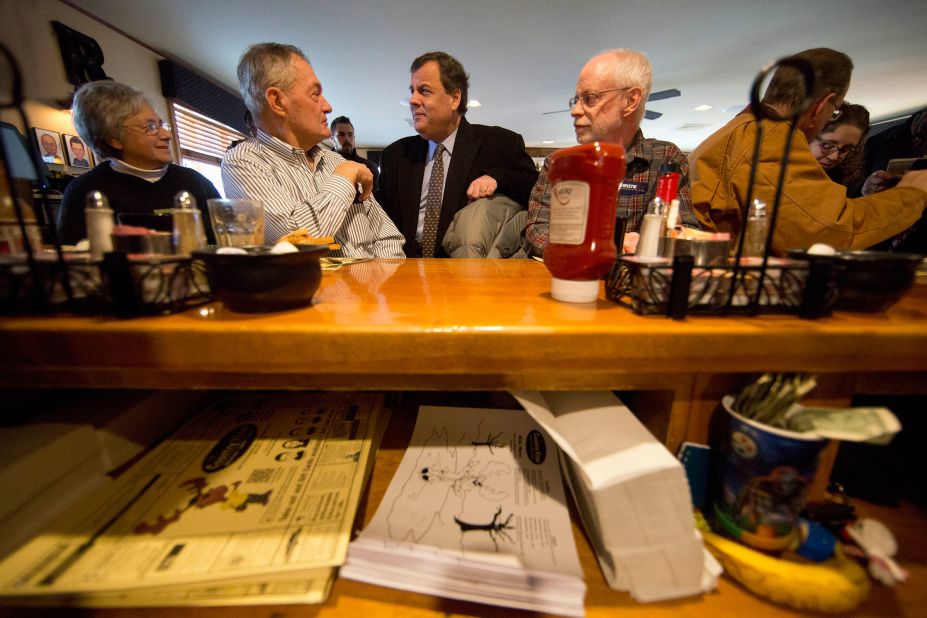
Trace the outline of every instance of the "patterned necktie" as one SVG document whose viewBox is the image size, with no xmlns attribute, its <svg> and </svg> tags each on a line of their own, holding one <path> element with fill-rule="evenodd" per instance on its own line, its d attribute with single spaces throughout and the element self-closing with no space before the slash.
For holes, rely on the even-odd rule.
<svg viewBox="0 0 927 618">
<path fill-rule="evenodd" d="M 442 202 L 444 171 L 443 152 L 446 148 L 441 144 L 437 144 L 433 160 L 433 167 L 429 182 L 421 244 L 423 257 L 433 257 L 435 253 L 436 238 L 439 218 Z"/>
</svg>

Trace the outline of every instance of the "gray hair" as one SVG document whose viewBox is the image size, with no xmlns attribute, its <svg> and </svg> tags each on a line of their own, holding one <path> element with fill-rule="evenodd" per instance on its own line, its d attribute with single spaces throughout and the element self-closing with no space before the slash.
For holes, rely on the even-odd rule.
<svg viewBox="0 0 927 618">
<path fill-rule="evenodd" d="M 122 142 L 124 131 L 122 124 L 126 119 L 138 114 L 146 105 L 153 106 L 145 94 L 128 85 L 112 81 L 96 81 L 83 84 L 75 94 L 72 109 L 72 119 L 77 132 L 94 151 L 107 158 L 120 158 L 123 154 L 108 143 L 111 138 Z"/>
<path fill-rule="evenodd" d="M 646 103 L 652 89 L 652 67 L 650 61 L 644 53 L 629 49 L 618 48 L 601 51 L 598 55 L 611 58 L 616 84 L 626 87 L 639 87 L 642 91 L 642 100 L 636 113 L 636 119 L 639 123 L 643 118 Z"/>
<path fill-rule="evenodd" d="M 813 48 L 791 55 L 779 61 L 798 61 L 807 63 L 814 72 L 814 87 L 810 98 L 817 100 L 831 93 L 840 95 L 845 94 L 849 87 L 853 66 L 851 59 L 844 53 L 828 48 Z M 784 65 L 777 68 L 763 96 L 762 102 L 773 105 L 782 105 L 788 108 L 790 112 L 798 109 L 807 97 L 807 86 L 804 75 L 790 65 Z"/>
<path fill-rule="evenodd" d="M 296 46 L 276 43 L 259 43 L 248 48 L 239 61 L 237 72 L 241 93 L 246 107 L 250 110 L 253 116 L 257 117 L 266 107 L 265 93 L 268 88 L 276 87 L 285 91 L 291 87 L 296 78 L 291 66 L 294 56 L 308 61 L 304 53 Z"/>
</svg>

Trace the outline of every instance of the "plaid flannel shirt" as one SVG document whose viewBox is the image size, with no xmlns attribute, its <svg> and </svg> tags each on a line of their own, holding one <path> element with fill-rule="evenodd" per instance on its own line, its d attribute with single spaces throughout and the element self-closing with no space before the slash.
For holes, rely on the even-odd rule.
<svg viewBox="0 0 927 618">
<path fill-rule="evenodd" d="M 691 205 L 691 192 L 687 157 L 673 144 L 669 142 L 644 138 L 642 132 L 638 130 L 627 153 L 626 175 L 619 192 L 617 214 L 628 217 L 626 231 L 638 232 L 647 206 L 656 194 L 657 181 L 661 165 L 665 163 L 676 163 L 681 171 L 678 193 L 679 205 L 679 219 L 682 225 L 698 228 L 699 226 Z M 528 218 L 525 233 L 527 254 L 542 257 L 549 240 L 550 202 L 550 190 L 549 175 L 550 157 L 545 161 L 529 200 Z"/>
</svg>

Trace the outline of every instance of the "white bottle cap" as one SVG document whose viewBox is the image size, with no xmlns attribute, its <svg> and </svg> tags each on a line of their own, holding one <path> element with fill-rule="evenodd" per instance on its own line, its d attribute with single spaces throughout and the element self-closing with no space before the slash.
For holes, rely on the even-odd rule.
<svg viewBox="0 0 927 618">
<path fill-rule="evenodd" d="M 551 296 L 555 299 L 559 301 L 575 303 L 587 303 L 594 302 L 598 299 L 599 293 L 599 280 L 566 280 L 553 277 L 551 284 Z"/>
</svg>

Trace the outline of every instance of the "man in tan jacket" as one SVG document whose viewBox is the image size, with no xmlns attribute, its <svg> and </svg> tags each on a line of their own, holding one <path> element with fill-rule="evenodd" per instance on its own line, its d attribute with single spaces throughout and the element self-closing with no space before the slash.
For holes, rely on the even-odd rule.
<svg viewBox="0 0 927 618">
<path fill-rule="evenodd" d="M 818 241 L 842 249 L 865 249 L 902 231 L 918 220 L 927 203 L 927 170 L 907 173 L 896 187 L 868 197 L 848 199 L 845 187 L 831 181 L 811 153 L 808 145 L 828 121 L 836 117 L 849 85 L 852 63 L 846 55 L 830 49 L 821 48 L 803 51 L 790 57 L 809 63 L 815 72 L 813 102 L 799 118 L 792 140 L 773 242 L 773 250 L 778 253 L 794 248 L 807 248 Z M 689 157 L 693 206 L 703 229 L 730 232 L 735 240 L 742 229 L 750 173 L 757 136 L 757 119 L 747 109 L 697 147 Z M 763 120 L 758 165 L 753 196 L 772 206 L 781 169 L 781 158 L 789 132 L 789 122 Z M 790 117 L 804 99 L 804 81 L 800 73 L 789 67 L 780 67 L 771 80 L 762 103 L 781 117 Z"/>
</svg>

